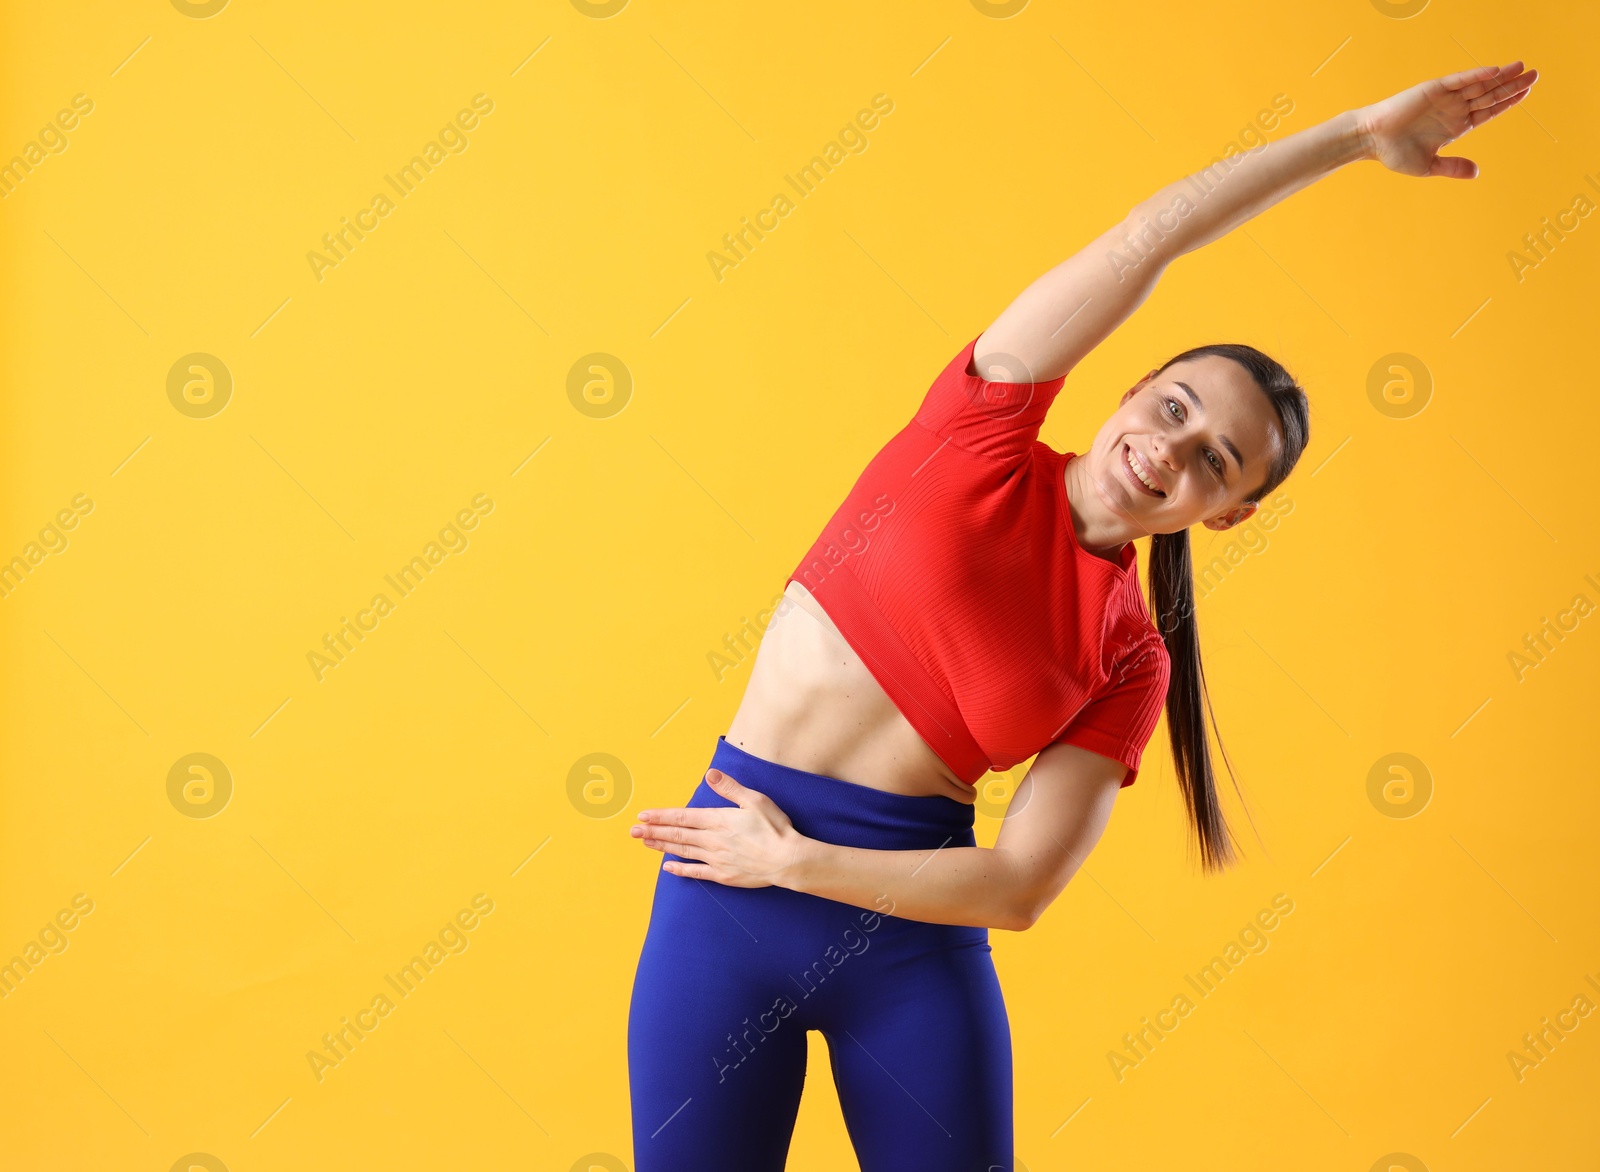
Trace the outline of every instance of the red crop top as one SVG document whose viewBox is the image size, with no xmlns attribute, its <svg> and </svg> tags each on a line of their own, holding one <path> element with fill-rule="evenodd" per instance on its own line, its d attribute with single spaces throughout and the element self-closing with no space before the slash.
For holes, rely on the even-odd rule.
<svg viewBox="0 0 1600 1172">
<path fill-rule="evenodd" d="M 959 778 L 974 785 L 988 769 L 1005 770 L 1056 742 L 1078 745 L 1127 765 L 1122 787 L 1132 784 L 1166 698 L 1170 658 L 1141 597 L 1135 547 L 1128 542 L 1117 565 L 1086 552 L 1077 544 L 1063 474 L 1074 454 L 1054 451 L 1036 437 L 1065 376 L 1039 384 L 992 382 L 968 373 L 976 337 L 938 375 L 913 419 L 877 453 L 788 581 L 798 580 L 810 591 L 912 726 Z"/>
</svg>

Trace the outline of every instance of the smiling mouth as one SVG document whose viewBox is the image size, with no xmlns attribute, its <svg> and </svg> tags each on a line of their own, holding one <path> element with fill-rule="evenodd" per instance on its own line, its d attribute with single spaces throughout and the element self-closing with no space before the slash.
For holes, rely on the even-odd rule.
<svg viewBox="0 0 1600 1172">
<path fill-rule="evenodd" d="M 1142 458 L 1125 442 L 1122 447 L 1120 462 L 1125 475 L 1138 491 L 1154 497 L 1165 498 L 1165 492 L 1153 486 L 1155 479 L 1142 464 Z M 1147 477 L 1149 482 L 1142 478 Z"/>
</svg>

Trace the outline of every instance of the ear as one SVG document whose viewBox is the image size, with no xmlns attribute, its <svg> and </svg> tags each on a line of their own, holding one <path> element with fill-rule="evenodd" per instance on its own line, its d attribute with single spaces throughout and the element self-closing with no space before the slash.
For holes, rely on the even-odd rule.
<svg viewBox="0 0 1600 1172">
<path fill-rule="evenodd" d="M 1222 531 L 1231 528 L 1252 516 L 1258 510 L 1258 502 L 1250 501 L 1216 517 L 1206 518 L 1202 523 L 1208 528 L 1218 531 Z"/>
</svg>

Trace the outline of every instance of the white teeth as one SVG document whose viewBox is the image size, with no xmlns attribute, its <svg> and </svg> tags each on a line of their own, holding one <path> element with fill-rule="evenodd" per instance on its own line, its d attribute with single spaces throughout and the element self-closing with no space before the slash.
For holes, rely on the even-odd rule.
<svg viewBox="0 0 1600 1172">
<path fill-rule="evenodd" d="M 1153 491 L 1160 492 L 1159 488 L 1146 474 L 1141 466 L 1137 453 L 1129 446 L 1126 461 L 1140 481 Z"/>
</svg>

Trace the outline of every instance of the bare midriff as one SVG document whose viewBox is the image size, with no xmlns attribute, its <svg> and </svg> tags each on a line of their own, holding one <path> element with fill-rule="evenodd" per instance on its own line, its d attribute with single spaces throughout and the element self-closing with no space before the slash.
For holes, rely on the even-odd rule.
<svg viewBox="0 0 1600 1172">
<path fill-rule="evenodd" d="M 912 797 L 942 795 L 970 804 L 975 801 L 976 789 L 960 780 L 917 733 L 807 589 L 796 580 L 785 589 L 785 602 L 765 630 L 741 704 L 725 739 L 753 755 L 786 766 Z"/>
</svg>

